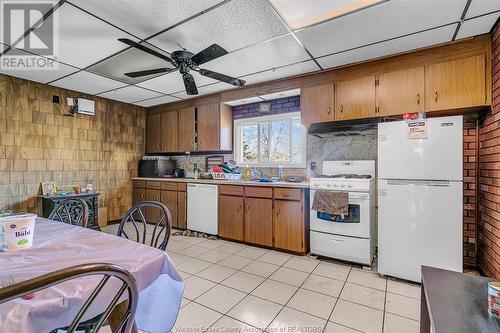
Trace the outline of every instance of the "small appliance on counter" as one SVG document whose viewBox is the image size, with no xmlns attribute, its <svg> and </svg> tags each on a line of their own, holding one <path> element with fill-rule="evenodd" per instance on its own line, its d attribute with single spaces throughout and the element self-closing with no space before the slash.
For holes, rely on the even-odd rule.
<svg viewBox="0 0 500 333">
<path fill-rule="evenodd" d="M 180 168 L 176 168 L 174 172 L 174 178 L 185 178 L 186 176 L 185 169 Z"/>
<path fill-rule="evenodd" d="M 176 160 L 169 160 L 168 158 L 161 156 L 144 156 L 142 160 L 139 161 L 138 166 L 138 173 L 139 177 L 156 178 L 171 177 L 175 177 L 176 165 Z"/>
</svg>

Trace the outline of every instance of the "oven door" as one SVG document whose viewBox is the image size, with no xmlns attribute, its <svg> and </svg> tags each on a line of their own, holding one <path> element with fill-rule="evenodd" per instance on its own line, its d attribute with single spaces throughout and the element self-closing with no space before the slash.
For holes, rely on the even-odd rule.
<svg viewBox="0 0 500 333">
<path fill-rule="evenodd" d="M 363 238 L 370 238 L 370 198 L 369 193 L 349 192 L 349 200 L 348 215 L 343 216 L 339 215 L 330 215 L 323 212 L 319 212 L 312 209 L 315 191 L 311 189 L 310 194 L 310 229 L 314 231 L 333 234 Z"/>
</svg>

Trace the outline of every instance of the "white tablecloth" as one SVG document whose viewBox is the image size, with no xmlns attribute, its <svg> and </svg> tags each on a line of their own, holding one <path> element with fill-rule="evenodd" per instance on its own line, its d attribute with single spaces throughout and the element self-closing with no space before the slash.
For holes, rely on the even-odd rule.
<svg viewBox="0 0 500 333">
<path fill-rule="evenodd" d="M 17 282 L 21 281 L 67 267 L 87 263 L 111 263 L 120 265 L 129 271 L 135 278 L 140 292 L 138 307 L 135 320 L 139 329 L 154 333 L 167 333 L 173 326 L 177 317 L 184 288 L 184 283 L 166 252 L 141 244 L 101 232 L 91 230 L 45 219 L 38 218 L 35 225 L 34 243 L 31 248 L 15 252 L 0 252 L 0 282 L 12 279 Z M 100 280 L 102 276 L 94 276 L 66 282 L 36 293 L 32 300 L 17 299 L 0 305 L 0 333 L 43 333 L 59 327 L 67 326 Z M 95 302 L 84 318 L 86 320 L 102 313 L 118 286 L 118 281 L 114 281 Z"/>
</svg>

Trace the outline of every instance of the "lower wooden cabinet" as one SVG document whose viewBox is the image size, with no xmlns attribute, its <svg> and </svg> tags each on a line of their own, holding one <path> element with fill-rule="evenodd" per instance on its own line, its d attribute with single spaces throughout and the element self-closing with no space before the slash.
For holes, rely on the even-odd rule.
<svg viewBox="0 0 500 333">
<path fill-rule="evenodd" d="M 274 200 L 274 228 L 273 232 L 274 236 L 274 247 L 296 252 L 304 252 L 304 234 L 305 230 L 304 225 L 304 218 L 303 205 L 302 201 L 278 200 Z"/>
<path fill-rule="evenodd" d="M 267 246 L 273 246 L 273 229 L 272 225 L 273 213 L 273 203 L 272 199 L 262 198 L 249 198 L 245 198 L 244 231 L 244 238 L 245 242 Z"/>
<path fill-rule="evenodd" d="M 244 200 L 242 196 L 221 195 L 219 196 L 218 225 L 218 234 L 222 237 L 239 241 L 244 241 L 244 215 L 243 211 L 244 205 Z"/>
<path fill-rule="evenodd" d="M 186 191 L 178 191 L 177 194 L 177 228 L 182 229 L 186 229 L 187 227 L 187 195 Z"/>
<path fill-rule="evenodd" d="M 160 216 L 160 209 L 156 208 L 153 208 L 149 207 L 151 208 L 146 208 L 146 216 L 145 216 L 147 221 L 154 224 L 157 222 Z M 152 189 L 146 189 L 146 200 L 149 201 L 153 201 L 160 202 L 161 200 L 161 192 L 160 190 Z"/>
<path fill-rule="evenodd" d="M 172 220 L 172 226 L 174 227 L 178 227 L 177 210 L 177 191 L 161 191 L 161 195 L 160 202 L 162 203 L 167 207 L 170 212 Z"/>
</svg>

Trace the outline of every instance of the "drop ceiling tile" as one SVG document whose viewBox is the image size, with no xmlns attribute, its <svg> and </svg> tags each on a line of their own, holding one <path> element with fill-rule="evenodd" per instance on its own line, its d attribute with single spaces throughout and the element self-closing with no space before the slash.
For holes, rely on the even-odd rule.
<svg viewBox="0 0 500 333">
<path fill-rule="evenodd" d="M 136 0 L 73 0 L 72 3 L 129 32 L 143 39 L 148 37 L 183 20 L 204 10 L 222 1 L 223 0 L 171 0 L 167 1 L 149 0 L 141 0 L 140 3 Z"/>
<path fill-rule="evenodd" d="M 395 37 L 424 30 L 459 21 L 467 0 L 430 0 L 408 1 L 398 0 L 400 1 L 390 1 L 341 17 L 298 31 L 296 34 L 312 54 L 317 57 L 346 50 Z"/>
<path fill-rule="evenodd" d="M 139 86 L 150 89 L 167 94 L 171 93 L 178 92 L 184 89 L 184 85 L 183 81 L 182 76 L 179 72 L 175 72 L 167 74 L 136 84 Z M 209 84 L 218 82 L 218 81 L 202 76 L 196 72 L 191 71 L 197 85 L 197 86 L 201 86 Z"/>
<path fill-rule="evenodd" d="M 159 93 L 144 89 L 139 87 L 131 86 L 126 87 L 104 93 L 100 94 L 98 96 L 129 103 L 130 103 L 147 99 L 161 96 L 161 94 Z"/>
<path fill-rule="evenodd" d="M 273 38 L 288 33 L 286 29 L 270 5 L 266 0 L 234 0 L 164 33 L 148 41 L 169 52 L 180 49 L 178 44 L 192 52 L 197 53 L 215 42 L 230 52 L 237 49 Z"/>
<path fill-rule="evenodd" d="M 298 87 L 297 89 L 293 89 L 291 90 L 274 93 L 269 94 L 265 95 L 260 95 L 259 97 L 264 99 L 267 100 L 272 100 L 287 97 L 297 96 L 300 95 L 300 90 Z"/>
<path fill-rule="evenodd" d="M 496 0 L 472 0 L 466 14 L 466 18 L 474 17 L 480 15 L 500 10 L 500 1 Z"/>
<path fill-rule="evenodd" d="M 249 98 L 238 100 L 226 102 L 224 103 L 231 106 L 245 105 L 246 104 L 263 102 L 265 101 L 261 98 L 257 97 L 251 97 Z"/>
<path fill-rule="evenodd" d="M 0 73 L 8 75 L 38 82 L 43 83 L 47 83 L 74 72 L 78 71 L 78 69 L 73 67 L 62 64 L 57 62 L 53 62 L 54 66 L 57 66 L 53 69 L 42 70 L 26 69 L 20 69 L 21 67 L 14 68 L 10 69 L 5 68 L 0 68 Z M 21 50 L 24 55 L 35 61 L 41 61 L 45 63 L 48 59 L 38 56 L 29 54 Z M 12 54 L 11 50 L 4 55 L 0 59 L 0 61 L 5 62 Z"/>
<path fill-rule="evenodd" d="M 50 84 L 55 86 L 80 92 L 91 94 L 96 94 L 113 89 L 119 88 L 124 86 L 125 84 L 121 82 L 113 80 L 97 75 L 83 71 L 79 72 L 56 81 Z"/>
<path fill-rule="evenodd" d="M 107 76 L 126 83 L 133 84 L 147 80 L 161 75 L 163 74 L 158 74 L 135 78 L 131 78 L 123 74 L 125 73 L 165 67 L 172 68 L 171 64 L 163 60 L 135 48 L 131 48 L 124 51 L 88 68 L 87 70 L 97 74 Z"/>
<path fill-rule="evenodd" d="M 215 84 L 208 85 L 206 86 L 198 87 L 198 95 L 187 95 L 187 93 L 183 90 L 173 94 L 171 95 L 179 98 L 186 99 L 194 98 L 198 96 L 209 94 L 221 91 L 230 89 L 230 87 L 234 87 L 229 85 L 221 83 L 217 83 Z"/>
<path fill-rule="evenodd" d="M 304 61 L 310 59 L 302 46 L 290 35 L 288 35 L 274 39 L 270 41 L 252 46 L 221 57 L 203 65 L 204 68 L 232 76 L 237 77 L 269 69 Z"/>
<path fill-rule="evenodd" d="M 283 67 L 269 70 L 254 74 L 242 77 L 242 79 L 246 80 L 247 84 L 251 84 L 273 80 L 297 75 L 312 72 L 319 70 L 318 66 L 311 60 Z"/>
<path fill-rule="evenodd" d="M 460 28 L 457 38 L 458 39 L 474 36 L 490 32 L 491 29 L 499 17 L 500 16 L 500 12 L 499 12 L 483 16 L 473 19 L 465 21 Z"/>
<path fill-rule="evenodd" d="M 59 21 L 59 25 L 56 52 L 59 60 L 61 61 L 80 68 L 84 68 L 126 47 L 127 46 L 116 40 L 122 37 L 132 38 L 131 36 L 92 16 L 66 3 L 56 11 Z M 38 33 L 41 36 L 46 36 L 46 31 Z"/>
<path fill-rule="evenodd" d="M 179 99 L 171 96 L 160 96 L 162 97 L 158 97 L 141 101 L 137 102 L 134 102 L 133 104 L 144 107 L 151 107 L 157 105 L 178 101 L 179 101 Z"/>
<path fill-rule="evenodd" d="M 317 59 L 321 66 L 325 68 L 335 67 L 358 62 L 382 57 L 412 50 L 450 41 L 453 35 L 457 25 L 453 23 L 452 25 L 396 39 L 356 49 Z"/>
</svg>

